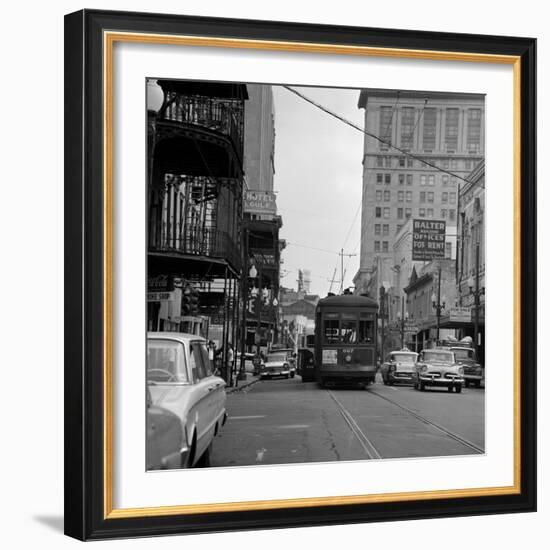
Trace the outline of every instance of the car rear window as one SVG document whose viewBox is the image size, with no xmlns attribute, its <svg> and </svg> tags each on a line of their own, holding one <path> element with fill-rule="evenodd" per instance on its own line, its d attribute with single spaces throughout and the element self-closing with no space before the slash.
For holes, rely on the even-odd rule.
<svg viewBox="0 0 550 550">
<path fill-rule="evenodd" d="M 149 383 L 189 382 L 185 366 L 184 347 L 182 343 L 174 340 L 154 339 L 148 339 L 147 344 L 147 380 Z"/>
<path fill-rule="evenodd" d="M 407 363 L 414 363 L 416 359 L 416 356 L 411 354 L 393 354 L 393 359 L 398 362 Z"/>
</svg>

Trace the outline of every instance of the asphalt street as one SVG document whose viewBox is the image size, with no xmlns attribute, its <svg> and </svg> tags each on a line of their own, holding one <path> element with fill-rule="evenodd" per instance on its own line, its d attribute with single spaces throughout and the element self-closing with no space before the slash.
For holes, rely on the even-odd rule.
<svg viewBox="0 0 550 550">
<path fill-rule="evenodd" d="M 314 382 L 303 383 L 298 375 L 293 379 L 276 379 L 261 381 L 227 396 L 228 422 L 214 442 L 211 466 L 232 466 L 376 459 L 480 454 L 484 452 L 484 440 L 485 389 L 464 388 L 461 394 L 449 393 L 444 389 L 430 389 L 424 392 L 415 391 L 411 386 L 385 386 L 379 381 L 367 389 L 349 388 L 322 389 Z"/>
</svg>

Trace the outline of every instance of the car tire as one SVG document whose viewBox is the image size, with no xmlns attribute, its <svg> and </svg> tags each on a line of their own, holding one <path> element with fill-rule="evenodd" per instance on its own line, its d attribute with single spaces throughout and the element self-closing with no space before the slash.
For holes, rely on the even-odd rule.
<svg viewBox="0 0 550 550">
<path fill-rule="evenodd" d="M 456 393 L 461 393 L 462 391 L 462 386 L 460 385 L 456 386 L 455 389 Z"/>
<path fill-rule="evenodd" d="M 295 377 L 295 373 L 293 371 L 291 374 L 290 372 L 290 377 L 293 378 Z"/>
<path fill-rule="evenodd" d="M 388 385 L 391 386 L 395 385 L 394 384 L 394 380 L 390 379 L 388 381 Z"/>
<path fill-rule="evenodd" d="M 481 386 L 481 381 L 478 380 L 477 382 L 476 380 L 474 384 L 476 388 L 480 388 Z"/>
<path fill-rule="evenodd" d="M 201 468 L 210 467 L 211 465 L 211 457 L 213 444 L 213 440 L 197 462 L 197 467 Z"/>
<path fill-rule="evenodd" d="M 383 381 L 384 385 L 388 385 L 388 381 L 387 379 L 383 377 Z"/>
<path fill-rule="evenodd" d="M 422 381 L 419 382 L 419 388 L 421 392 L 425 391 L 426 387 L 424 382 Z"/>
<path fill-rule="evenodd" d="M 470 384 L 470 382 L 466 380 L 465 380 L 464 384 L 466 388 L 469 388 Z"/>
<path fill-rule="evenodd" d="M 453 389 L 453 387 L 451 384 L 447 389 L 449 393 L 452 393 Z"/>
</svg>

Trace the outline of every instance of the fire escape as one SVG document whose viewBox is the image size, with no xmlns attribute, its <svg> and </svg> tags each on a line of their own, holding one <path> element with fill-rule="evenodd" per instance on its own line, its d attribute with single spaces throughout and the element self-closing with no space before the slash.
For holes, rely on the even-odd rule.
<svg viewBox="0 0 550 550">
<path fill-rule="evenodd" d="M 217 339 L 225 354 L 230 343 L 235 349 L 239 310 L 239 283 L 242 259 L 240 239 L 242 216 L 244 127 L 244 101 L 248 99 L 246 86 L 235 84 L 158 80 L 164 95 L 162 105 L 157 113 L 149 111 L 148 126 L 149 171 L 148 192 L 148 277 L 168 276 L 184 279 L 200 291 L 200 303 L 209 304 L 207 312 L 203 307 L 200 312 L 210 316 L 212 325 L 221 326 L 221 337 Z"/>
</svg>

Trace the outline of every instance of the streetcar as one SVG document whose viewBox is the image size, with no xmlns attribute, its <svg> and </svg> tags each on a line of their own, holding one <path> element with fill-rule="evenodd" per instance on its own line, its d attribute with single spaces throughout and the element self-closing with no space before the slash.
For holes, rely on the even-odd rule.
<svg viewBox="0 0 550 550">
<path fill-rule="evenodd" d="M 345 294 L 337 296 L 329 296 L 318 301 L 315 314 L 315 345 L 314 356 L 316 380 L 322 387 L 339 384 L 358 384 L 365 387 L 374 382 L 377 369 L 377 328 L 378 302 L 368 297 L 360 295 Z"/>
</svg>

